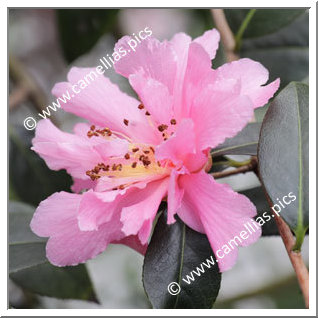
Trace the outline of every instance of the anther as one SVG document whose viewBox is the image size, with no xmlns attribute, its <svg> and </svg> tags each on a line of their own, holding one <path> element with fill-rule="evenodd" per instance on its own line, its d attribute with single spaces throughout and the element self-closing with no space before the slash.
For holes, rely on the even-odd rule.
<svg viewBox="0 0 318 318">
<path fill-rule="evenodd" d="M 133 162 L 131 166 L 132 168 L 136 168 L 137 164 L 137 162 Z"/>
<path fill-rule="evenodd" d="M 150 114 L 147 110 L 145 114 L 146 116 L 150 116 Z"/>
<path fill-rule="evenodd" d="M 126 126 L 128 126 L 129 122 L 129 120 L 125 119 L 123 121 Z"/>
<path fill-rule="evenodd" d="M 95 130 L 95 125 L 92 125 L 90 128 L 92 131 Z"/>
<path fill-rule="evenodd" d="M 164 124 L 162 124 L 158 126 L 158 130 L 161 132 L 162 132 L 168 128 L 168 126 Z"/>
<path fill-rule="evenodd" d="M 136 152 L 139 151 L 139 148 L 134 148 L 133 147 L 132 152 Z"/>
<path fill-rule="evenodd" d="M 143 104 L 139 104 L 138 108 L 141 109 L 145 108 L 144 107 L 144 105 Z"/>
<path fill-rule="evenodd" d="M 130 156 L 129 153 L 126 153 L 124 157 L 124 158 L 128 160 L 129 158 L 130 160 Z"/>
<path fill-rule="evenodd" d="M 172 125 L 176 125 L 177 121 L 176 123 L 176 119 L 171 119 L 170 122 Z"/>
</svg>

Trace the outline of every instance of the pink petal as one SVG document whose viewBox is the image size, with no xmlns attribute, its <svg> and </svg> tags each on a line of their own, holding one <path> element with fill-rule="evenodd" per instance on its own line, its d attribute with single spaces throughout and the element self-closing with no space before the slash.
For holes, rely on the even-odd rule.
<svg viewBox="0 0 318 318">
<path fill-rule="evenodd" d="M 173 114 L 172 101 L 172 97 L 167 87 L 163 84 L 154 79 L 145 77 L 145 76 L 139 73 L 129 75 L 129 81 L 131 85 L 134 89 L 147 110 L 151 113 L 151 120 L 154 120 L 157 125 L 164 124 L 169 124 L 171 119 L 174 118 Z"/>
<path fill-rule="evenodd" d="M 97 185 L 96 183 L 95 191 L 101 192 L 106 191 L 112 190 L 112 189 L 124 184 L 127 185 L 136 186 L 140 187 L 143 185 L 145 185 L 150 182 L 153 181 L 167 177 L 167 173 L 163 174 L 159 174 L 155 172 L 154 173 L 150 173 L 143 175 L 131 177 L 119 177 L 121 178 L 101 177 L 101 178 L 97 180 Z"/>
<path fill-rule="evenodd" d="M 174 100 L 173 102 L 175 113 L 175 117 L 179 119 L 182 114 L 185 118 L 189 109 L 189 103 L 191 103 L 192 99 L 188 99 L 189 95 L 195 96 L 201 88 L 200 82 L 207 82 L 211 81 L 209 73 L 212 74 L 211 65 L 211 59 L 214 58 L 216 51 L 218 47 L 219 37 L 218 31 L 214 29 L 204 33 L 202 36 L 197 38 L 192 42 L 190 37 L 183 33 L 176 34 L 171 41 L 174 50 L 177 57 L 177 71 L 173 96 Z"/>
<path fill-rule="evenodd" d="M 175 81 L 173 91 L 173 101 L 175 116 L 179 120 L 182 112 L 182 95 L 184 76 L 186 70 L 188 58 L 188 52 L 189 46 L 191 42 L 191 37 L 183 33 L 178 33 L 172 38 L 171 42 L 176 58 L 177 67 Z"/>
<path fill-rule="evenodd" d="M 84 179 L 73 178 L 73 185 L 71 186 L 71 190 L 76 193 L 80 193 L 82 191 L 86 189 L 91 189 L 95 187 L 96 183 L 97 182 L 90 180 L 92 179 L 88 179 L 82 180 Z"/>
<path fill-rule="evenodd" d="M 181 123 L 178 124 L 176 132 L 167 140 L 157 147 L 155 155 L 157 160 L 161 160 L 168 159 L 172 161 L 176 166 L 181 167 L 184 160 L 188 154 L 195 153 L 196 149 L 195 150 L 196 143 L 195 145 L 194 125 L 192 119 L 183 119 Z"/>
<path fill-rule="evenodd" d="M 46 162 L 50 169 L 55 170 L 66 169 L 69 174 L 76 178 L 87 179 L 85 172 L 91 169 L 99 162 L 101 162 L 102 158 L 98 152 L 93 149 L 87 137 L 86 138 L 67 133 L 61 131 L 52 124 L 50 120 L 40 120 L 37 125 L 35 137 L 32 141 L 33 145 L 31 149 L 38 153 Z"/>
<path fill-rule="evenodd" d="M 152 37 L 149 37 L 137 45 L 134 52 L 128 44 L 132 39 L 131 37 L 125 36 L 118 41 L 115 46 L 115 51 L 119 51 L 120 48 L 125 49 L 128 53 L 124 56 L 122 56 L 120 60 L 115 63 L 114 67 L 116 72 L 128 78 L 132 74 L 140 73 L 146 78 L 151 78 L 161 83 L 169 89 L 170 93 L 172 92 L 176 69 L 176 63 L 174 53 L 171 44 L 167 42 L 161 42 Z"/>
<path fill-rule="evenodd" d="M 194 122 L 195 132 L 197 139 L 197 147 L 202 150 L 215 147 L 226 139 L 235 136 L 249 122 L 253 115 L 253 105 L 251 100 L 246 96 L 241 96 L 239 92 L 241 83 L 234 80 L 224 80 L 220 88 L 217 84 L 208 85 L 195 100 L 191 109 L 191 117 Z"/>
<path fill-rule="evenodd" d="M 122 239 L 121 240 L 112 242 L 112 244 L 122 244 L 127 246 L 135 250 L 140 253 L 140 254 L 145 255 L 148 245 L 146 244 L 142 244 L 139 239 L 137 235 L 129 235 L 131 236 L 127 236 Z"/>
<path fill-rule="evenodd" d="M 60 193 L 55 193 L 40 203 L 34 214 L 30 225 L 33 232 L 39 236 L 44 237 L 48 237 L 55 234 L 57 232 L 62 231 L 60 232 L 66 231 L 73 221 L 77 213 L 78 209 L 81 199 L 81 195 L 64 192 L 58 192 Z"/>
<path fill-rule="evenodd" d="M 212 29 L 207 31 L 201 36 L 195 39 L 194 42 L 199 43 L 205 50 L 208 53 L 211 60 L 216 56 L 216 54 L 219 44 L 220 39 L 220 35 L 218 31 L 216 29 Z"/>
<path fill-rule="evenodd" d="M 242 59 L 229 63 L 223 65 L 216 70 L 216 80 L 221 81 L 224 79 L 236 79 L 241 81 L 241 95 L 246 95 L 252 100 L 254 108 L 260 107 L 266 104 L 270 98 L 274 95 L 278 88 L 281 81 L 278 79 L 266 86 L 262 86 L 268 81 L 269 75 L 268 70 L 261 64 L 252 60 L 247 58 Z"/>
<path fill-rule="evenodd" d="M 157 141 L 154 129 L 149 124 L 145 115 L 138 108 L 139 102 L 135 99 L 120 91 L 118 87 L 112 83 L 109 79 L 97 73 L 95 68 L 77 68 L 73 67 L 68 74 L 68 82 L 59 83 L 54 86 L 52 93 L 57 97 L 62 97 L 68 90 L 73 96 L 68 101 L 66 98 L 66 103 L 60 102 L 61 107 L 65 110 L 87 119 L 92 123 L 124 134 L 135 139 L 135 141 L 153 142 Z M 72 88 L 75 84 L 76 89 L 79 90 L 80 84 L 86 77 L 88 84 L 77 94 L 72 94 Z M 124 123 L 124 118 L 130 121 L 129 129 Z M 147 130 L 147 134 L 143 133 Z"/>
<path fill-rule="evenodd" d="M 195 100 L 201 93 L 207 85 L 211 84 L 215 76 L 213 71 L 211 68 L 211 61 L 208 53 L 204 50 L 202 46 L 197 43 L 191 43 L 189 47 L 188 55 L 187 64 L 183 80 L 182 96 L 181 103 L 178 110 L 178 104 L 174 104 L 175 110 L 179 115 L 175 117 L 183 116 L 181 117 L 189 117 L 190 110 Z"/>
<path fill-rule="evenodd" d="M 121 215 L 121 220 L 123 224 L 123 232 L 127 235 L 134 235 L 138 234 L 138 236 L 142 244 L 145 244 L 147 241 L 151 232 L 152 227 L 152 223 L 157 212 L 162 199 L 167 194 L 168 181 L 166 178 L 165 180 L 155 181 L 148 184 L 146 188 L 142 190 L 138 190 L 134 191 L 133 195 L 131 194 L 125 198 L 127 200 L 121 204 L 125 207 L 123 207 Z"/>
<path fill-rule="evenodd" d="M 175 222 L 175 220 L 174 216 L 179 208 L 180 207 L 184 192 L 184 190 L 179 187 L 178 180 L 180 173 L 174 169 L 171 172 L 169 180 L 168 195 L 168 203 L 167 224 L 171 224 Z"/>
<path fill-rule="evenodd" d="M 41 202 L 35 213 L 31 222 L 31 228 L 33 232 L 40 236 L 50 236 L 46 248 L 47 256 L 50 262 L 57 266 L 61 266 L 76 265 L 84 262 L 96 256 L 104 250 L 108 244 L 114 241 L 117 243 L 126 236 L 121 231 L 122 224 L 119 219 L 119 214 L 115 214 L 109 222 L 100 226 L 99 230 L 95 231 L 80 231 L 78 226 L 77 215 L 82 195 L 73 194 L 64 192 L 54 194 L 45 200 Z M 133 247 L 130 241 L 129 245 Z"/>
<path fill-rule="evenodd" d="M 250 202 L 248 198 L 235 192 L 227 185 L 217 183 L 213 178 L 204 172 L 190 175 L 185 175 L 180 178 L 180 183 L 184 190 L 184 200 L 188 206 L 188 208 L 192 208 L 198 219 L 200 219 L 215 254 L 220 250 L 218 260 L 220 271 L 225 271 L 231 268 L 235 264 L 237 256 L 237 245 L 232 242 L 232 249 L 230 253 L 226 255 L 221 253 L 224 246 L 235 237 L 240 235 L 241 231 L 246 231 L 245 224 L 252 221 L 251 217 L 256 216 L 256 207 Z M 237 240 L 238 246 L 247 246 L 257 241 L 261 234 L 261 229 L 259 228 L 245 239 Z"/>
<path fill-rule="evenodd" d="M 94 168 L 97 164 L 106 160 L 110 156 L 120 156 L 125 154 L 128 149 L 128 142 L 122 139 L 106 140 L 107 139 L 97 137 L 89 138 L 80 134 L 78 135 L 69 134 L 61 131 L 52 124 L 50 120 L 40 120 L 37 125 L 35 137 L 32 142 L 33 144 L 32 150 L 38 153 L 46 162 L 50 169 L 55 170 L 66 169 L 69 174 L 78 179 L 89 180 L 85 172 Z M 80 125 L 76 127 L 79 129 Z"/>
<path fill-rule="evenodd" d="M 120 198 L 118 198 L 119 191 L 99 192 L 89 191 L 83 194 L 81 202 L 79 208 L 78 217 L 77 215 L 79 229 L 82 231 L 93 231 L 98 230 L 99 226 L 107 222 L 111 219 L 113 215 L 116 211 Z"/>
</svg>

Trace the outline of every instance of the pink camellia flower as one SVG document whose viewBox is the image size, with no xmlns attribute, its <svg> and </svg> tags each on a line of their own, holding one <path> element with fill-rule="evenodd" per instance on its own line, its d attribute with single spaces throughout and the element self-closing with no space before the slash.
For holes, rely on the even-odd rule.
<svg viewBox="0 0 318 318">
<path fill-rule="evenodd" d="M 140 101 L 123 93 L 107 78 L 98 74 L 96 79 L 80 93 L 67 102 L 62 108 L 67 111 L 87 119 L 89 124 L 81 123 L 74 126 L 74 134 L 62 132 L 46 119 L 38 123 L 32 149 L 38 153 L 52 170 L 65 169 L 74 178 L 73 193 L 60 192 L 54 194 L 42 202 L 37 209 L 31 223 L 32 230 L 39 236 L 49 237 L 47 245 L 47 258 L 57 266 L 74 265 L 84 262 L 102 252 L 109 243 L 123 243 L 144 254 L 158 208 L 164 198 L 168 202 L 168 224 L 175 223 L 175 213 L 192 229 L 206 234 L 215 252 L 244 229 L 243 225 L 257 213 L 254 205 L 244 196 L 235 192 L 227 185 L 218 183 L 205 171 L 212 161 L 208 153 L 227 138 L 235 136 L 252 118 L 254 109 L 267 103 L 279 87 L 279 78 L 265 87 L 269 72 L 259 63 L 245 58 L 222 66 L 215 70 L 211 68 L 211 61 L 215 56 L 219 40 L 219 33 L 215 30 L 210 30 L 194 40 L 182 33 L 176 34 L 171 41 L 160 42 L 152 37 L 143 40 L 136 49 L 116 62 L 114 66 L 116 72 L 126 77 L 139 97 Z M 96 69 L 72 68 L 68 75 L 68 82 L 57 83 L 52 93 L 58 97 L 89 73 Z M 218 262 L 221 271 L 231 268 L 236 261 L 238 250 L 236 248 Z M 240 244 L 245 246 L 255 242 L 261 234 L 261 229 Z M 124 37 L 116 45 L 115 50 L 121 47 L 127 48 L 128 37 Z"/>
</svg>

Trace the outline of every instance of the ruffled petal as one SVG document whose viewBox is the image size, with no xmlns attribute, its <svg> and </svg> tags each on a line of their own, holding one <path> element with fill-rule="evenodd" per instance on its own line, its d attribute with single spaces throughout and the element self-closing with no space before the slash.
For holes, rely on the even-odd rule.
<svg viewBox="0 0 318 318">
<path fill-rule="evenodd" d="M 197 140 L 197 146 L 199 150 L 204 150 L 210 147 L 212 148 L 225 141 L 225 138 L 229 138 L 234 136 L 243 129 L 246 124 L 250 121 L 253 116 L 253 104 L 249 97 L 240 94 L 240 81 L 231 79 L 229 80 L 224 80 L 222 85 L 214 84 L 208 85 L 194 101 L 191 108 L 190 116 L 194 123 L 194 127 Z"/>
<path fill-rule="evenodd" d="M 207 235 L 213 250 L 217 257 L 220 271 L 225 271 L 231 268 L 235 264 L 237 256 L 237 247 L 249 245 L 257 241 L 261 234 L 260 226 L 244 240 L 239 234 L 247 229 L 243 226 L 249 222 L 252 223 L 252 217 L 256 215 L 256 208 L 246 197 L 233 191 L 228 185 L 218 183 L 210 176 L 203 172 L 195 174 L 180 176 L 180 183 L 184 190 L 184 201 L 189 209 L 193 209 L 192 213 L 196 215 L 195 219 L 199 219 Z M 230 253 L 224 254 L 224 246 L 229 244 L 235 237 L 237 244 L 232 241 L 232 248 Z M 186 223 L 187 219 L 183 218 Z M 187 225 L 191 226 L 192 222 Z"/>
<path fill-rule="evenodd" d="M 78 221 L 78 225 L 81 231 L 93 231 L 98 230 L 99 226 L 109 221 L 113 216 L 117 209 L 120 198 L 118 199 L 119 191 L 97 192 L 89 191 L 83 194 L 78 213 L 77 217 Z"/>
<path fill-rule="evenodd" d="M 172 161 L 176 166 L 181 167 L 188 154 L 192 154 L 196 152 L 196 147 L 193 121 L 190 119 L 183 119 L 180 124 L 178 124 L 176 132 L 167 140 L 157 147 L 155 155 L 157 160 L 163 160 L 168 159 Z"/>
<path fill-rule="evenodd" d="M 113 130 L 124 134 L 127 136 L 135 139 L 135 141 L 148 142 L 152 143 L 157 141 L 157 135 L 155 130 L 150 126 L 144 113 L 138 109 L 139 102 L 135 99 L 120 91 L 119 88 L 103 75 L 98 74 L 94 68 L 78 68 L 74 67 L 69 71 L 68 78 L 69 82 L 57 83 L 51 92 L 57 97 L 62 98 L 64 93 L 69 92 L 72 96 L 64 102 L 59 103 L 63 109 L 67 111 L 89 120 L 93 124 L 103 127 L 107 127 Z M 129 129 L 124 123 L 124 119 L 129 120 Z M 80 91 L 76 94 L 72 93 L 75 85 L 75 91 Z M 81 83 L 86 83 L 86 86 L 84 87 Z"/>
<path fill-rule="evenodd" d="M 128 149 L 128 142 L 119 138 L 111 140 L 107 140 L 103 138 L 89 138 L 86 136 L 70 134 L 63 132 L 53 125 L 50 120 L 40 120 L 37 125 L 35 137 L 32 141 L 33 145 L 31 149 L 38 153 L 46 162 L 50 169 L 55 170 L 66 169 L 69 174 L 78 179 L 89 180 L 85 172 L 95 167 L 99 163 L 104 161 L 111 156 L 120 156 L 125 154 Z"/>
<path fill-rule="evenodd" d="M 119 215 L 115 215 L 108 223 L 100 227 L 98 231 L 80 231 L 77 220 L 77 215 L 79 206 L 81 199 L 81 195 L 74 194 L 63 192 L 54 194 L 45 200 L 41 202 L 35 213 L 31 222 L 31 228 L 34 233 L 40 236 L 50 237 L 47 244 L 46 249 L 47 256 L 50 262 L 57 266 L 61 266 L 76 265 L 84 262 L 96 256 L 104 250 L 110 242 L 120 240 L 125 236 L 120 230 L 122 225 L 119 219 Z"/>
<path fill-rule="evenodd" d="M 266 86 L 262 86 L 268 81 L 269 75 L 268 70 L 260 63 L 247 58 L 242 59 L 229 63 L 223 65 L 216 70 L 216 81 L 219 81 L 231 79 L 240 80 L 241 82 L 241 95 L 246 95 L 251 99 L 254 108 L 260 107 L 266 104 L 278 89 L 280 84 L 280 80 L 278 79 Z"/>
<path fill-rule="evenodd" d="M 95 166 L 99 161 L 100 163 L 102 159 L 99 153 L 93 149 L 87 138 L 85 139 L 76 135 L 63 132 L 53 125 L 50 120 L 40 120 L 37 125 L 35 137 L 32 141 L 33 145 L 31 149 L 38 153 L 46 162 L 46 163 L 50 169 L 55 170 L 66 169 L 69 174 L 76 178 L 87 179 L 85 172 Z"/>
<path fill-rule="evenodd" d="M 194 38 L 194 42 L 199 43 L 205 50 L 209 55 L 211 61 L 216 55 L 216 54 L 219 44 L 220 39 L 220 35 L 218 31 L 216 29 L 212 29 L 207 31 L 201 36 L 195 39 Z"/>
<path fill-rule="evenodd" d="M 161 42 L 152 37 L 149 37 L 138 44 L 133 53 L 128 44 L 132 39 L 131 37 L 125 36 L 118 41 L 115 46 L 115 51 L 119 51 L 121 48 L 126 50 L 127 54 L 121 57 L 121 59 L 115 63 L 114 67 L 116 72 L 128 78 L 132 74 L 140 73 L 146 78 L 151 78 L 161 83 L 168 88 L 169 92 L 173 93 L 173 86 L 175 78 L 176 66 L 176 60 L 172 49 L 172 45 L 168 42 Z"/>
<path fill-rule="evenodd" d="M 140 253 L 140 254 L 145 255 L 148 245 L 146 244 L 142 244 L 139 239 L 137 235 L 129 235 L 131 236 L 127 236 L 122 239 L 121 240 L 112 242 L 112 244 L 122 244 L 127 246 L 135 250 Z"/>
<path fill-rule="evenodd" d="M 129 75 L 129 82 L 136 92 L 146 109 L 150 112 L 151 116 L 151 120 L 155 121 L 156 125 L 157 126 L 161 124 L 169 124 L 174 115 L 173 116 L 172 97 L 167 86 L 152 78 L 148 78 L 143 75 L 139 73 Z"/>
<path fill-rule="evenodd" d="M 122 202 L 123 208 L 121 214 L 121 220 L 123 224 L 123 232 L 127 235 L 134 235 L 138 234 L 138 236 L 142 244 L 148 243 L 147 242 L 151 232 L 152 226 L 153 221 L 157 212 L 162 199 L 166 195 L 167 191 L 168 183 L 168 179 L 163 180 L 155 181 L 148 184 L 147 187 L 142 190 L 137 190 L 132 194 L 126 197 L 124 202 Z"/>
<path fill-rule="evenodd" d="M 179 101 L 180 105 L 176 102 L 174 105 L 174 109 L 176 114 L 176 118 L 185 117 L 189 117 L 190 110 L 193 104 L 195 99 L 199 96 L 206 86 L 210 84 L 213 80 L 215 76 L 213 71 L 211 68 L 211 62 L 210 58 L 208 54 L 200 44 L 194 42 L 189 45 L 187 62 L 186 69 L 184 74 L 182 90 L 182 95 Z"/>
</svg>

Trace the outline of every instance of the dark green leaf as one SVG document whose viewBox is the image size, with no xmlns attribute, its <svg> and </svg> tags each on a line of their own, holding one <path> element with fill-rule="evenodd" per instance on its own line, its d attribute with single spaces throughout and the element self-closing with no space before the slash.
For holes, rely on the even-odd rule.
<svg viewBox="0 0 318 318">
<path fill-rule="evenodd" d="M 77 266 L 59 267 L 54 266 L 47 262 L 43 264 L 35 266 L 10 274 L 10 278 L 18 285 L 28 290 L 40 295 L 65 299 L 79 299 L 96 301 L 96 299 L 91 281 L 85 266 L 82 264 Z"/>
<path fill-rule="evenodd" d="M 250 123 L 238 134 L 235 137 L 227 139 L 223 144 L 212 150 L 212 157 L 215 157 L 225 155 L 256 155 L 257 151 L 257 147 L 259 136 L 260 126 L 261 128 L 261 123 Z"/>
<path fill-rule="evenodd" d="M 241 57 L 248 57 L 252 59 L 260 62 L 269 70 L 270 76 L 269 81 L 273 80 L 279 77 L 281 80 L 281 88 L 287 85 L 291 81 L 300 81 L 308 75 L 308 47 L 281 47 L 273 48 L 269 47 L 267 48 L 255 49 L 247 51 L 242 52 Z"/>
<path fill-rule="evenodd" d="M 9 171 L 10 187 L 14 190 L 16 197 L 25 202 L 35 205 L 57 191 L 69 191 L 70 187 L 72 183 L 71 178 L 65 171 L 53 171 L 48 168 L 45 163 L 35 152 L 31 150 L 31 141 L 33 134 L 22 127 L 22 129 L 16 128 L 16 129 L 11 126 L 9 129 L 10 152 L 9 150 Z"/>
<path fill-rule="evenodd" d="M 70 62 L 87 52 L 93 47 L 101 36 L 107 32 L 111 31 L 114 27 L 115 22 L 118 9 L 63 9 L 57 10 L 58 22 L 62 46 L 66 59 Z"/>
<path fill-rule="evenodd" d="M 302 81 L 308 74 L 308 69 L 309 57 L 308 53 L 309 37 L 309 18 L 307 13 L 302 15 L 287 27 L 284 28 L 273 34 L 272 34 L 258 38 L 248 39 L 244 39 L 240 52 L 240 56 L 250 58 L 260 62 L 269 70 L 269 82 L 279 77 L 281 80 L 280 90 L 291 81 Z"/>
<path fill-rule="evenodd" d="M 145 256 L 143 271 L 143 280 L 145 289 L 149 299 L 154 308 L 211 308 L 218 294 L 220 286 L 221 275 L 216 264 L 209 269 L 204 267 L 205 272 L 199 277 L 193 274 L 194 280 L 190 285 L 181 279 L 186 279 L 190 272 L 200 267 L 201 263 L 211 259 L 214 255 L 206 236 L 194 231 L 188 227 L 179 219 L 172 225 L 167 225 L 165 212 L 160 217 L 158 221 Z M 181 292 L 177 295 L 172 295 L 167 291 L 168 285 L 173 282 L 177 282 L 181 287 Z"/>
<path fill-rule="evenodd" d="M 292 82 L 277 96 L 271 104 L 265 116 L 260 136 L 258 153 L 260 177 L 273 203 L 279 207 L 276 201 L 291 193 L 286 200 L 290 201 L 292 195 L 296 195 L 296 199 L 281 209 L 280 214 L 294 232 L 296 236 L 296 244 L 295 248 L 299 249 L 301 245 L 308 226 L 308 162 L 309 150 L 308 146 L 309 132 L 309 113 L 308 108 L 309 106 L 308 85 L 301 83 Z"/>
<path fill-rule="evenodd" d="M 305 9 L 256 9 L 256 11 L 249 23 L 243 35 L 244 38 L 258 37 L 275 32 L 291 23 L 302 14 L 305 12 Z M 251 9 L 226 9 L 225 11 L 226 17 L 233 32 L 236 34 L 250 10 Z"/>
<path fill-rule="evenodd" d="M 47 259 L 45 249 L 46 239 L 40 238 L 33 234 L 29 225 L 34 212 L 34 208 L 26 204 L 15 202 L 10 202 L 9 207 L 9 273 L 11 279 L 18 285 L 32 292 L 42 295 L 59 298 L 66 298 L 92 300 L 96 299 L 88 273 L 84 264 L 74 267 L 57 267 L 50 264 Z"/>
</svg>

